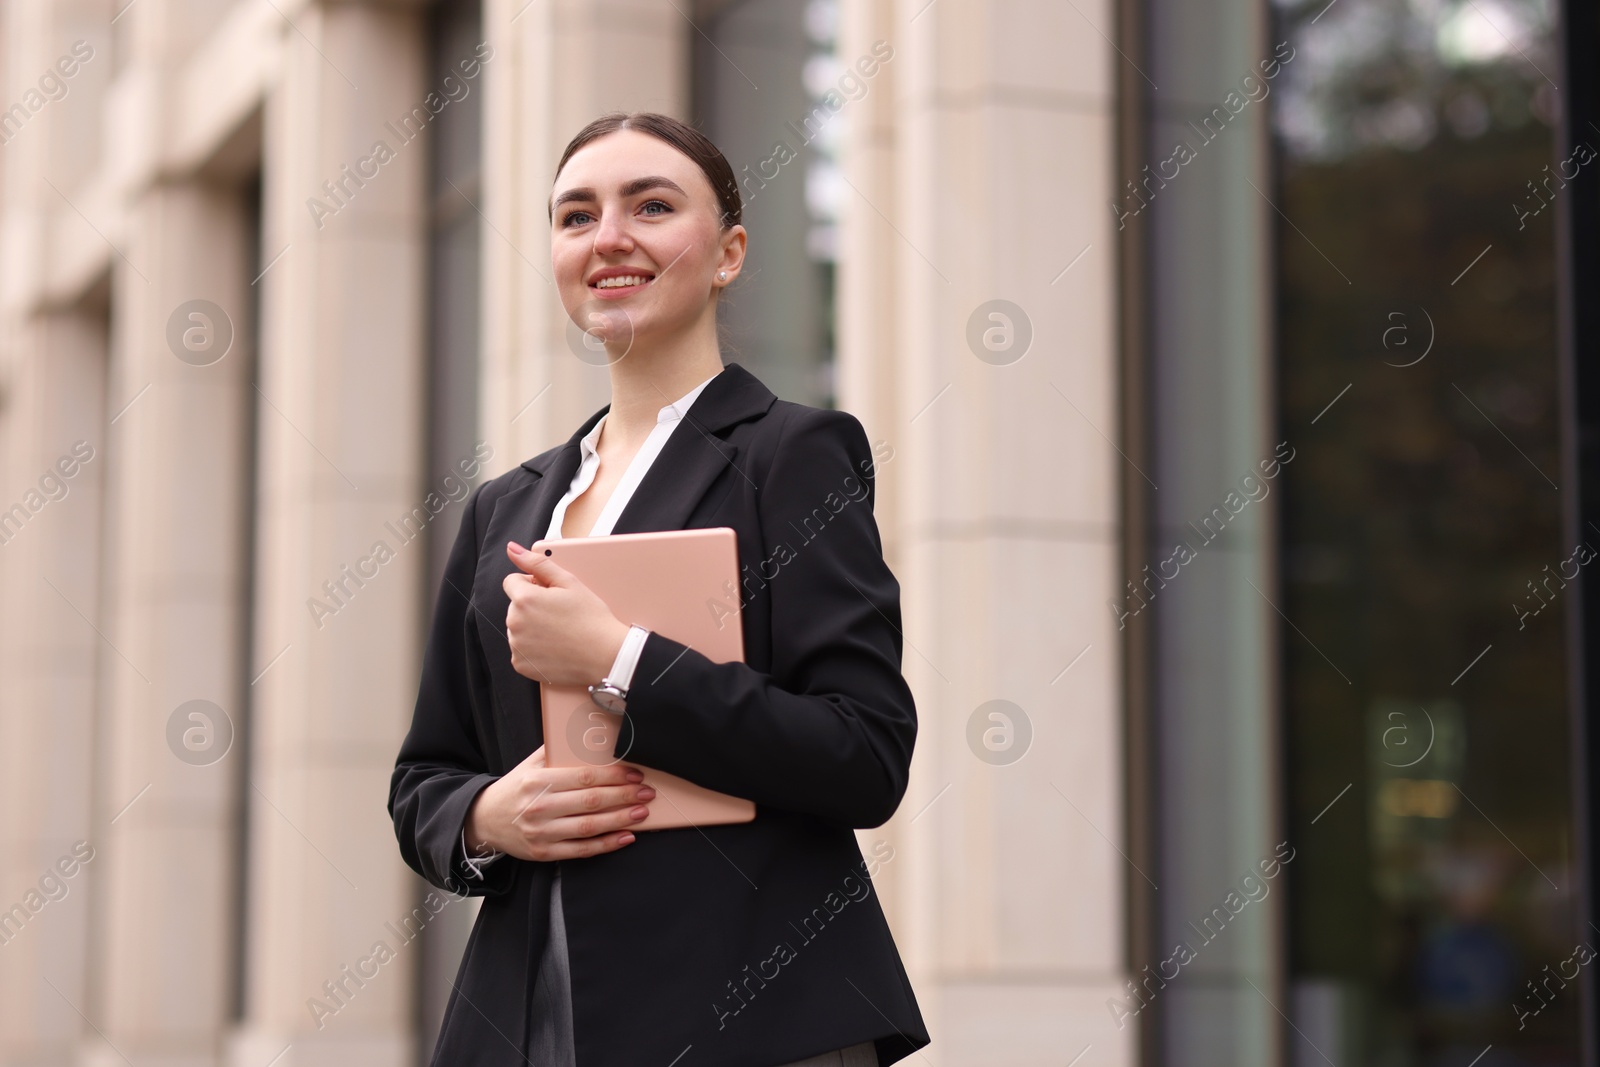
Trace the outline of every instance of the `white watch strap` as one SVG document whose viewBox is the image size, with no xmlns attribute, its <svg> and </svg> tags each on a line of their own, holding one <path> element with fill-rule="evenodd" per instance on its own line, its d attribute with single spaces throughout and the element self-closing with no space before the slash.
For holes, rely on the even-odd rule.
<svg viewBox="0 0 1600 1067">
<path fill-rule="evenodd" d="M 650 631 L 637 625 L 632 625 L 624 639 L 607 679 L 625 690 L 630 688 L 633 676 L 646 639 Z"/>
</svg>

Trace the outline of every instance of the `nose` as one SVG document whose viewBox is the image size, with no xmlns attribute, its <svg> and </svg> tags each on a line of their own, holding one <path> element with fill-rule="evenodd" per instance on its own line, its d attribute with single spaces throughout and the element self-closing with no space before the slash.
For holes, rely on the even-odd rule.
<svg viewBox="0 0 1600 1067">
<path fill-rule="evenodd" d="M 594 250 L 597 255 L 604 256 L 625 253 L 632 250 L 633 243 L 629 229 L 629 221 L 625 212 L 610 210 L 604 212 L 594 234 Z"/>
</svg>

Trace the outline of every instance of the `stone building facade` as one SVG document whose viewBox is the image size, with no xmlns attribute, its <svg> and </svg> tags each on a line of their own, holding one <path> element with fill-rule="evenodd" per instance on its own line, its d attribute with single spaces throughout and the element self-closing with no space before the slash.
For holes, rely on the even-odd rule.
<svg viewBox="0 0 1600 1067">
<path fill-rule="evenodd" d="M 612 108 L 700 116 L 748 182 L 752 247 L 782 248 L 733 295 L 738 359 L 787 398 L 848 408 L 894 453 L 879 475 L 878 521 L 904 596 L 905 669 L 922 717 L 911 788 L 898 815 L 861 839 L 893 845 L 876 882 L 934 1036 L 923 1062 L 952 1065 L 1136 1061 L 1138 1032 L 1106 1011 L 1129 977 L 1124 753 L 1123 635 L 1106 604 L 1118 592 L 1122 535 L 1116 231 L 1117 10 L 1110 0 L 839 0 L 836 5 L 627 0 L 390 0 L 9 0 L 0 41 L 0 603 L 0 985 L 0 1066 L 289 1067 L 422 1063 L 473 909 L 431 893 L 400 862 L 383 801 L 415 692 L 423 628 L 465 487 L 552 446 L 609 398 L 606 371 L 576 356 L 548 274 L 547 197 L 558 152 L 586 121 Z M 830 83 L 833 218 L 783 230 L 815 182 L 772 156 L 777 143 L 801 143 Z M 794 303 L 786 269 L 831 322 L 827 357 L 764 346 Z M 808 20 L 835 58 L 812 98 L 783 78 L 787 19 Z M 805 248 L 824 247 L 833 274 L 798 271 Z"/>
</svg>

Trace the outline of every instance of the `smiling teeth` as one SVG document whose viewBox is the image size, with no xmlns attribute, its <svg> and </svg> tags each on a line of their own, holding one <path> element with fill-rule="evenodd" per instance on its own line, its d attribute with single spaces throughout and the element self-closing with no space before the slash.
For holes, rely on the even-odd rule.
<svg viewBox="0 0 1600 1067">
<path fill-rule="evenodd" d="M 643 276 L 630 275 L 628 276 L 617 276 L 603 279 L 596 284 L 596 288 L 617 288 L 644 284 L 648 279 Z"/>
</svg>

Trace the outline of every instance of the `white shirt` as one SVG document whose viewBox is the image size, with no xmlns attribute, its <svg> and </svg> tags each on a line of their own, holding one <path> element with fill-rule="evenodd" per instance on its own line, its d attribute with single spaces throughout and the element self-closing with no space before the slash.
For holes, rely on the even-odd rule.
<svg viewBox="0 0 1600 1067">
<path fill-rule="evenodd" d="M 702 390 L 715 378 L 715 373 L 679 399 L 659 409 L 656 423 L 632 459 L 587 536 L 608 535 L 669 438 Z M 562 528 L 568 507 L 591 486 L 597 474 L 600 463 L 597 444 L 610 412 L 606 412 L 580 441 L 581 462 L 566 492 L 555 506 L 545 539 L 563 538 Z M 625 689 L 631 685 L 631 679 L 649 631 L 637 625 L 631 626 L 607 677 Z M 481 881 L 482 866 L 505 855 L 497 851 L 475 857 L 466 846 L 463 829 L 462 842 L 467 865 Z"/>
<path fill-rule="evenodd" d="M 700 393 L 716 375 L 712 375 L 676 401 L 659 409 L 656 423 L 632 459 L 586 537 L 608 535 L 669 438 Z M 589 488 L 597 475 L 600 459 L 596 447 L 609 412 L 580 440 L 582 460 L 571 485 L 555 507 L 546 539 L 563 538 L 562 528 L 568 507 Z M 633 625 L 626 636 L 607 678 L 624 688 L 628 688 L 648 631 Z"/>
</svg>

